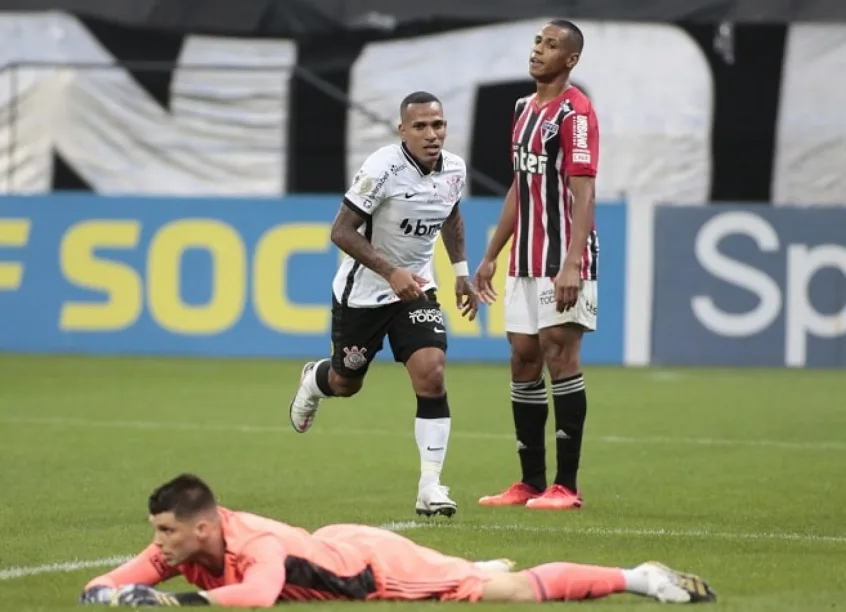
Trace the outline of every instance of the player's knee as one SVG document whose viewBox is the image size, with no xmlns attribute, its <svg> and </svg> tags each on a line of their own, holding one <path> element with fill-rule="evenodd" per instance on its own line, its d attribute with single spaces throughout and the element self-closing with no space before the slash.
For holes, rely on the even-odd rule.
<svg viewBox="0 0 846 612">
<path fill-rule="evenodd" d="M 544 360 L 549 368 L 553 379 L 578 373 L 581 367 L 580 362 L 581 330 L 564 326 L 543 331 L 548 332 L 541 335 L 540 342 Z"/>
<path fill-rule="evenodd" d="M 581 370 L 580 358 L 578 352 L 559 348 L 544 353 L 545 360 L 551 376 L 553 380 L 564 378 L 578 374 Z"/>
<path fill-rule="evenodd" d="M 331 370 L 330 371 L 329 377 L 332 390 L 337 397 L 349 397 L 354 395 L 360 391 L 363 385 L 363 378 L 351 378 L 343 377 Z"/>
<path fill-rule="evenodd" d="M 511 366 L 512 378 L 515 380 L 536 380 L 540 377 L 543 366 L 543 355 L 536 337 L 515 336 L 510 337 L 511 353 Z"/>
<path fill-rule="evenodd" d="M 483 593 L 482 597 L 483 601 L 494 602 L 510 602 L 517 603 L 534 602 L 538 601 L 538 597 L 531 585 L 527 576 L 522 572 L 518 573 L 505 573 L 497 574 L 483 586 Z"/>
<path fill-rule="evenodd" d="M 528 579 L 514 581 L 512 595 L 510 601 L 519 603 L 536 602 L 538 601 L 538 597 L 535 591 L 530 584 Z"/>
<path fill-rule="evenodd" d="M 414 390 L 418 395 L 431 396 L 439 396 L 445 393 L 444 375 L 445 365 L 445 357 L 443 351 L 437 350 L 428 350 L 424 349 L 415 353 L 407 364 L 414 383 Z"/>
<path fill-rule="evenodd" d="M 527 357 L 518 354 L 512 353 L 511 358 L 511 371 L 513 380 L 522 381 L 537 380 L 541 375 L 543 367 L 543 361 L 540 355 Z"/>
<path fill-rule="evenodd" d="M 443 395 L 445 393 L 444 372 L 444 366 L 443 362 L 433 362 L 430 367 L 418 377 L 418 383 L 417 392 L 420 394 L 435 396 Z"/>
</svg>

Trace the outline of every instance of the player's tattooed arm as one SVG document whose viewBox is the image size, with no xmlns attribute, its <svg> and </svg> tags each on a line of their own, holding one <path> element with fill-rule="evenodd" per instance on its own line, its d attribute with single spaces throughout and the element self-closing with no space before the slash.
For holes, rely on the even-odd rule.
<svg viewBox="0 0 846 612">
<path fill-rule="evenodd" d="M 395 268 L 387 259 L 376 251 L 368 240 L 358 230 L 365 222 L 364 218 L 351 209 L 345 202 L 342 204 L 331 229 L 331 239 L 334 244 L 348 255 L 366 267 L 372 270 L 384 278 L 389 279 Z"/>
<path fill-rule="evenodd" d="M 459 206 L 457 203 L 453 208 L 451 213 L 442 225 L 441 232 L 442 238 L 451 262 L 456 263 L 466 260 L 465 249 L 465 237 L 464 222 L 460 212 Z"/>
</svg>

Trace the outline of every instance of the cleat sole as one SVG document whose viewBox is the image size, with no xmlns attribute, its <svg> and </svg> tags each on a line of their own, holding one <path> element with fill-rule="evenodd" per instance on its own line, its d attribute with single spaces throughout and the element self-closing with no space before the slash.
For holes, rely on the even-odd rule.
<svg viewBox="0 0 846 612">
<path fill-rule="evenodd" d="M 444 507 L 435 509 L 428 509 L 416 508 L 416 514 L 419 516 L 433 517 L 434 516 L 444 516 L 450 518 L 456 514 L 458 508 L 446 506 L 448 507 Z"/>
</svg>

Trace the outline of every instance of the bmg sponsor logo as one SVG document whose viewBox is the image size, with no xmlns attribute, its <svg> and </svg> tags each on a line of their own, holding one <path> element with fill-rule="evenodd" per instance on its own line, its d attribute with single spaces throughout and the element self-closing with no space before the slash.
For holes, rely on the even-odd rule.
<svg viewBox="0 0 846 612">
<path fill-rule="evenodd" d="M 436 219 L 414 220 L 406 218 L 400 224 L 400 228 L 406 236 L 425 237 L 430 237 L 435 236 L 440 232 L 443 223 L 443 219 Z"/>
</svg>

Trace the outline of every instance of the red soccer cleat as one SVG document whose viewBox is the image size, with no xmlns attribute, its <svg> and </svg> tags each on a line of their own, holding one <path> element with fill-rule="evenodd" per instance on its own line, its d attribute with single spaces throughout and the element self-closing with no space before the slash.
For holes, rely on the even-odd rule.
<svg viewBox="0 0 846 612">
<path fill-rule="evenodd" d="M 518 482 L 513 484 L 503 492 L 499 494 L 489 496 L 485 496 L 479 499 L 478 504 L 485 506 L 518 506 L 526 505 L 529 501 L 539 497 L 541 492 L 522 482 Z"/>
<path fill-rule="evenodd" d="M 526 507 L 533 509 L 547 509 L 551 510 L 578 509 L 583 506 L 583 500 L 580 493 L 575 493 L 560 485 L 556 484 L 551 486 L 541 495 L 526 502 Z"/>
</svg>

